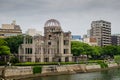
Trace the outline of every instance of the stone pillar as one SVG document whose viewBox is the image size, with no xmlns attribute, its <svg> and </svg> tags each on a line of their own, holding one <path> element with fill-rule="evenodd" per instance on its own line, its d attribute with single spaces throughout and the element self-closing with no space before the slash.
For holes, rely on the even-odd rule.
<svg viewBox="0 0 120 80">
<path fill-rule="evenodd" d="M 69 39 L 69 43 L 68 48 L 68 50 L 69 48 L 68 53 L 71 54 L 71 39 Z"/>
<path fill-rule="evenodd" d="M 70 55 L 69 60 L 69 62 L 72 62 L 72 57 Z"/>
<path fill-rule="evenodd" d="M 50 55 L 49 60 L 49 62 L 52 62 L 52 57 Z"/>
<path fill-rule="evenodd" d="M 41 53 L 40 58 L 40 62 L 44 62 L 44 54 L 43 49 L 45 48 L 41 47 L 41 51 L 40 55 Z"/>
<path fill-rule="evenodd" d="M 32 45 L 32 62 L 35 62 L 35 45 L 34 38 L 33 36 L 32 41 L 33 41 L 31 45 Z"/>
<path fill-rule="evenodd" d="M 43 55 L 41 55 L 40 60 L 40 62 L 44 62 L 44 58 Z"/>
<path fill-rule="evenodd" d="M 61 62 L 65 62 L 65 57 L 61 57 Z"/>
<path fill-rule="evenodd" d="M 26 55 L 25 51 L 26 53 L 25 49 L 26 50 L 24 46 L 23 51 L 23 62 L 25 62 L 25 53 Z"/>
<path fill-rule="evenodd" d="M 56 53 L 64 54 L 63 51 L 64 50 L 63 45 L 63 36 L 64 36 L 62 32 L 61 35 L 59 37 L 59 45 L 58 43 L 59 47 L 58 50 L 59 48 L 59 52 Z"/>
</svg>

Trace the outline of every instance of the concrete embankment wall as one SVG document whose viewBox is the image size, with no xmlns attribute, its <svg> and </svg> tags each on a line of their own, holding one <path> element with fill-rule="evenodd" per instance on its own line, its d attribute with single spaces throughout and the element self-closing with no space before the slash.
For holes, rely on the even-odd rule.
<svg viewBox="0 0 120 80">
<path fill-rule="evenodd" d="M 0 66 L 0 76 L 2 76 L 4 68 L 4 66 Z"/>
<path fill-rule="evenodd" d="M 13 66 L 5 68 L 3 75 L 4 77 L 15 76 L 29 75 L 32 75 L 33 74 L 33 70 L 31 66 L 25 67 L 20 67 Z"/>
<path fill-rule="evenodd" d="M 20 67 L 16 66 L 5 67 L 1 74 L 2 74 L 3 77 L 17 77 L 18 79 L 18 76 L 21 78 L 25 77 L 24 78 L 30 77 L 43 76 L 52 75 L 67 74 L 71 74 L 81 72 L 88 72 L 97 71 L 103 69 L 99 66 L 101 65 L 93 64 L 89 65 L 83 64 L 76 64 L 74 65 L 59 65 L 61 66 L 56 65 L 42 66 L 42 72 L 37 74 L 33 74 L 33 67 L 31 66 Z M 118 67 L 119 66 L 115 63 L 111 64 L 108 64 L 108 68 Z"/>
<path fill-rule="evenodd" d="M 87 66 L 84 64 L 78 64 L 74 65 L 68 65 L 54 66 L 43 66 L 42 69 L 42 74 L 47 73 L 51 73 L 56 72 L 61 73 L 62 72 L 67 73 L 71 73 L 82 72 L 86 72 L 85 67 Z"/>
</svg>

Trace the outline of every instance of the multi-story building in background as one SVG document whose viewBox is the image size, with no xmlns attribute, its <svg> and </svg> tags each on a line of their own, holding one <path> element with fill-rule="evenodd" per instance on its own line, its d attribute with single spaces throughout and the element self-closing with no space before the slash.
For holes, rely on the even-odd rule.
<svg viewBox="0 0 120 80">
<path fill-rule="evenodd" d="M 41 35 L 42 35 L 42 32 L 40 31 L 36 31 L 36 29 L 29 29 L 26 31 L 26 35 L 34 36 Z"/>
<path fill-rule="evenodd" d="M 111 23 L 103 20 L 99 20 L 97 21 L 92 21 L 91 25 L 90 36 L 91 37 L 93 37 L 97 39 L 98 46 L 104 46 L 112 44 L 111 43 Z"/>
<path fill-rule="evenodd" d="M 83 42 L 89 44 L 91 46 L 97 46 L 97 42 L 96 38 L 88 37 L 87 38 L 83 38 Z"/>
<path fill-rule="evenodd" d="M 19 25 L 18 26 L 14 20 L 11 24 L 2 24 L 2 28 L 0 28 L 0 38 L 5 38 L 11 36 L 16 36 L 22 34 L 22 31 Z"/>
<path fill-rule="evenodd" d="M 74 41 L 78 41 L 82 42 L 83 40 L 80 35 L 73 35 L 71 37 L 73 42 Z"/>
<path fill-rule="evenodd" d="M 115 34 L 111 36 L 111 44 L 114 45 L 120 45 L 120 34 Z"/>
<path fill-rule="evenodd" d="M 51 19 L 47 21 L 44 26 L 44 36 L 39 35 L 35 36 L 27 36 L 24 38 L 24 42 L 19 48 L 19 60 L 22 62 L 67 62 L 72 61 L 71 46 L 71 33 L 70 31 L 66 32 L 63 31 L 59 22 L 58 21 L 54 19 Z"/>
</svg>

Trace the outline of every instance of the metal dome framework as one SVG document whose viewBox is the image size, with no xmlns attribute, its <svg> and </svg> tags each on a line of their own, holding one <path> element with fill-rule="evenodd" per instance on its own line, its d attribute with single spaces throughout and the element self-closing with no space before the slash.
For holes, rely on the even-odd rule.
<svg viewBox="0 0 120 80">
<path fill-rule="evenodd" d="M 46 20 L 45 27 L 60 27 L 61 26 L 58 20 L 54 19 L 51 19 L 47 21 Z"/>
</svg>

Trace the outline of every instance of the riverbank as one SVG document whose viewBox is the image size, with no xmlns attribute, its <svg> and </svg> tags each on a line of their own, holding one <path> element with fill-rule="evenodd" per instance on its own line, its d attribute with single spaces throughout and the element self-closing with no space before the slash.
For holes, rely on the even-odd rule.
<svg viewBox="0 0 120 80">
<path fill-rule="evenodd" d="M 97 64 L 82 64 L 66 65 L 56 65 L 42 66 L 41 70 L 42 71 L 38 73 L 34 73 L 33 68 L 33 66 L 12 66 L 4 67 L 0 68 L 0 74 L 3 78 L 7 79 L 7 78 L 11 79 L 10 78 L 14 79 L 12 78 L 16 79 L 27 78 L 33 77 L 46 76 L 56 75 L 71 74 L 82 73 L 89 72 L 98 71 L 114 68 L 119 68 L 120 66 L 118 65 L 116 64 L 118 63 L 110 63 L 109 65 L 108 63 L 108 68 L 101 68 L 101 66 Z"/>
</svg>

